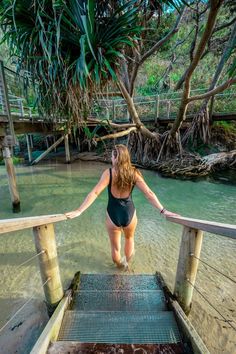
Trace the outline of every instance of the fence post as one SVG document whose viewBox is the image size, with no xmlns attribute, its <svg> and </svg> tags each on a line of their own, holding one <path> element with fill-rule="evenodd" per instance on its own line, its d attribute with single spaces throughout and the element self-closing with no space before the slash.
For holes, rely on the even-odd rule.
<svg viewBox="0 0 236 354">
<path fill-rule="evenodd" d="M 56 140 L 55 135 L 53 135 L 53 144 L 55 144 Z M 57 147 L 55 147 L 54 150 L 55 154 L 57 151 Z"/>
<path fill-rule="evenodd" d="M 155 116 L 154 121 L 155 119 L 155 124 L 156 124 L 159 118 L 159 112 L 160 98 L 159 93 L 156 97 L 155 106 Z"/>
<path fill-rule="evenodd" d="M 29 134 L 28 137 L 29 135 L 30 142 L 30 146 L 33 150 L 34 146 L 33 139 L 33 134 Z"/>
<path fill-rule="evenodd" d="M 115 100 L 113 100 L 112 103 L 112 121 L 116 120 L 115 119 Z"/>
<path fill-rule="evenodd" d="M 184 226 L 183 230 L 178 263 L 176 276 L 174 293 L 177 297 L 178 301 L 186 314 L 189 314 L 191 307 L 193 290 L 193 286 L 195 282 L 198 266 L 199 261 L 195 257 L 199 258 L 201 250 L 202 241 L 203 235 L 203 231 Z"/>
<path fill-rule="evenodd" d="M 63 296 L 63 290 L 60 275 L 59 265 L 58 263 L 56 242 L 54 228 L 54 224 L 45 224 L 47 225 L 38 226 L 33 228 L 33 232 L 35 240 L 35 245 L 37 253 L 44 251 L 43 253 L 39 254 L 39 264 L 42 281 L 44 285 L 44 291 L 48 313 L 51 315 L 55 309 L 57 305 Z"/>
<path fill-rule="evenodd" d="M 169 99 L 167 102 L 167 118 L 168 120 L 170 116 L 171 102 Z"/>
<path fill-rule="evenodd" d="M 66 163 L 70 164 L 69 163 L 71 162 L 70 154 L 69 143 L 68 134 L 65 134 L 64 140 L 65 146 L 66 159 Z"/>
<path fill-rule="evenodd" d="M 5 75 L 4 66 L 3 61 L 0 60 L 0 91 L 1 91 L 0 95 L 2 98 L 2 103 L 3 115 L 4 113 L 7 117 L 8 121 L 8 131 L 7 133 L 8 135 L 10 130 L 10 134 L 12 137 L 12 145 L 16 145 L 16 139 L 14 129 L 14 127 L 11 115 L 10 108 L 8 93 L 6 80 Z"/>
<path fill-rule="evenodd" d="M 49 145 L 48 136 L 45 137 L 46 148 L 49 149 Z"/>
<path fill-rule="evenodd" d="M 24 113 L 23 100 L 21 99 L 18 100 L 19 102 L 20 113 L 21 117 L 24 117 Z"/>
<path fill-rule="evenodd" d="M 30 139 L 29 134 L 26 134 L 27 149 L 28 153 L 28 158 L 30 164 L 32 160 L 32 151 Z"/>
<path fill-rule="evenodd" d="M 79 153 L 81 149 L 80 146 L 80 140 L 78 136 L 77 138 L 77 147 Z"/>
<path fill-rule="evenodd" d="M 15 170 L 11 156 L 10 148 L 8 146 L 4 146 L 3 151 L 3 155 L 7 173 L 9 188 L 11 196 L 13 213 L 17 213 L 20 212 L 20 199 L 19 194 L 17 188 L 16 177 Z"/>
<path fill-rule="evenodd" d="M 111 119 L 110 118 L 109 104 L 106 103 L 105 110 L 106 113 L 105 114 L 107 120 Z"/>
</svg>

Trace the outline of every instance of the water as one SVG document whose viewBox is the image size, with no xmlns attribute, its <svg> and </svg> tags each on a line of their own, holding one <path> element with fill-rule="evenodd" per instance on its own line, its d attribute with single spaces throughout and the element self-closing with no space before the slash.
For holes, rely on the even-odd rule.
<svg viewBox="0 0 236 354">
<path fill-rule="evenodd" d="M 52 163 L 47 163 L 32 167 L 17 167 L 18 186 L 20 194 L 22 213 L 12 215 L 9 191 L 4 167 L 0 166 L 0 219 L 62 213 L 77 208 L 97 181 L 103 170 L 109 166 L 100 163 L 92 162 L 76 162 L 71 165 Z M 104 223 L 107 203 L 107 191 L 104 191 L 90 208 L 78 218 L 57 223 L 55 227 L 63 286 L 67 287 L 75 272 L 79 270 L 85 273 L 112 273 L 121 272 L 113 265 L 110 255 L 110 247 Z M 235 205 L 236 189 L 234 185 L 204 180 L 196 182 L 162 178 L 154 171 L 142 171 L 146 181 L 165 207 L 184 216 L 232 224 L 236 224 L 236 210 Z M 31 309 L 34 314 L 41 310 L 43 295 L 37 259 L 19 267 L 21 263 L 35 254 L 32 230 L 24 230 L 0 236 L 0 269 L 1 275 L 0 298 L 0 327 L 4 324 L 8 319 L 28 298 L 32 297 L 37 310 Z M 164 276 L 169 286 L 173 289 L 181 237 L 182 227 L 168 222 L 148 202 L 139 190 L 134 189 L 133 196 L 139 221 L 135 237 L 136 254 L 131 267 L 131 273 L 154 273 L 159 270 Z M 235 334 L 228 325 L 221 321 L 219 315 L 205 303 L 195 291 L 193 302 L 192 320 L 205 341 L 217 353 L 221 353 L 221 346 L 229 347 L 229 354 L 234 343 Z M 200 263 L 196 285 L 224 314 L 228 318 L 236 318 L 236 285 Z M 205 233 L 201 255 L 202 259 L 236 279 L 235 259 L 236 241 L 229 238 Z M 206 329 L 209 325 L 216 329 L 212 343 L 204 329 L 204 320 Z M 224 335 L 225 340 L 217 343 L 218 331 Z M 19 319 L 6 328 L 19 324 Z M 41 328 L 36 326 L 35 337 Z"/>
</svg>

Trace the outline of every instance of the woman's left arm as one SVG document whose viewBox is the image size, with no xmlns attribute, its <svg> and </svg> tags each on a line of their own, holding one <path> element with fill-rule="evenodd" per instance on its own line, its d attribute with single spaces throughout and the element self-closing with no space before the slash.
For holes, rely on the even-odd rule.
<svg viewBox="0 0 236 354">
<path fill-rule="evenodd" d="M 150 203 L 160 211 L 161 215 L 168 216 L 180 216 L 165 209 L 162 204 L 159 200 L 156 195 L 148 186 L 144 180 L 143 177 L 138 174 L 136 176 L 136 184 L 135 184 L 143 193 Z"/>
<path fill-rule="evenodd" d="M 86 197 L 82 204 L 81 204 L 79 208 L 73 211 L 65 213 L 66 217 L 70 219 L 74 218 L 82 214 L 96 199 L 103 190 L 108 186 L 109 182 L 109 171 L 108 169 L 104 171 L 98 183 L 97 184 Z"/>
</svg>

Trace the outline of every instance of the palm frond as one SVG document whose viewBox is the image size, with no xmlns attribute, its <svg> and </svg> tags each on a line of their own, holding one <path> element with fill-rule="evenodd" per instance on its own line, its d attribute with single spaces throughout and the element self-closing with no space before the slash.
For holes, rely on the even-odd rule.
<svg viewBox="0 0 236 354">
<path fill-rule="evenodd" d="M 177 9 L 187 1 L 162 0 L 145 0 L 141 1 L 133 0 L 55 0 L 51 1 L 43 0 L 2 0 L 0 4 L 0 10 L 1 26 L 4 32 L 4 38 L 9 44 L 11 54 L 18 57 L 18 66 L 32 73 L 34 81 L 37 82 L 38 100 L 41 110 L 50 116 L 72 117 L 76 119 L 81 119 L 81 115 L 87 114 L 90 100 L 97 87 L 101 87 L 111 80 L 116 80 L 116 74 L 119 69 L 120 61 L 125 59 L 125 48 L 134 46 L 134 42 L 138 39 L 143 29 L 139 24 L 141 15 L 147 11 L 158 11 L 167 5 Z"/>
</svg>

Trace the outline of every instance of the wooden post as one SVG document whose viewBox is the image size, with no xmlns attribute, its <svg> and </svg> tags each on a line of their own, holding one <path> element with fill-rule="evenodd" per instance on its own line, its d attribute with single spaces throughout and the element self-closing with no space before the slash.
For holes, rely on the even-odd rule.
<svg viewBox="0 0 236 354">
<path fill-rule="evenodd" d="M 78 136 L 77 141 L 77 149 L 79 153 L 81 149 L 80 146 L 80 140 Z"/>
<path fill-rule="evenodd" d="M 5 163 L 8 179 L 10 193 L 11 195 L 12 205 L 13 213 L 17 213 L 20 212 L 20 199 L 19 194 L 17 189 L 16 178 L 15 170 L 11 156 L 10 150 L 9 147 L 4 147 L 3 151 L 3 155 Z"/>
<path fill-rule="evenodd" d="M 49 147 L 48 136 L 46 136 L 45 139 L 47 149 L 48 151 Z"/>
<path fill-rule="evenodd" d="M 21 117 L 24 117 L 24 111 L 23 102 L 21 98 L 19 101 L 20 113 Z"/>
<path fill-rule="evenodd" d="M 33 141 L 33 134 L 30 134 L 28 135 L 30 139 L 30 146 L 33 150 L 34 145 L 32 144 L 34 144 Z"/>
<path fill-rule="evenodd" d="M 12 145 L 16 145 L 16 139 L 14 129 L 13 121 L 11 116 L 9 100 L 8 93 L 7 85 L 5 75 L 4 66 L 3 61 L 0 60 L 0 94 L 2 98 L 2 105 L 3 113 L 7 115 L 8 121 L 8 127 L 10 134 L 12 137 Z M 8 131 L 7 134 L 9 134 Z"/>
<path fill-rule="evenodd" d="M 33 230 L 35 241 L 35 245 L 37 253 L 44 251 L 44 253 L 42 253 L 38 256 L 42 282 L 44 284 L 44 291 L 48 312 L 50 316 L 55 309 L 57 305 L 63 296 L 63 290 L 61 281 L 58 261 L 57 254 L 56 242 L 54 230 L 54 225 L 53 223 L 34 227 Z"/>
<path fill-rule="evenodd" d="M 105 114 L 107 120 L 111 119 L 110 118 L 110 113 L 108 105 L 106 105 L 105 110 L 106 113 Z"/>
<path fill-rule="evenodd" d="M 32 160 L 32 155 L 31 144 L 29 134 L 26 134 L 27 149 L 28 153 L 28 158 L 30 164 Z"/>
<path fill-rule="evenodd" d="M 155 107 L 155 115 L 154 120 L 155 118 L 155 124 L 156 124 L 159 118 L 159 110 L 160 100 L 160 96 L 158 95 L 156 96 Z"/>
<path fill-rule="evenodd" d="M 112 103 L 112 121 L 115 121 L 115 100 L 113 100 Z"/>
<path fill-rule="evenodd" d="M 64 140 L 64 136 L 63 136 L 60 138 L 52 145 L 44 152 L 36 159 L 32 162 L 32 166 L 33 165 L 37 163 L 41 160 L 51 151 L 57 146 Z"/>
<path fill-rule="evenodd" d="M 169 99 L 167 102 L 167 118 L 168 120 L 170 116 L 171 102 Z"/>
<path fill-rule="evenodd" d="M 65 145 L 66 161 L 66 163 L 69 163 L 67 164 L 71 163 L 70 153 L 69 144 L 68 134 L 66 134 L 64 139 Z"/>
<path fill-rule="evenodd" d="M 178 301 L 186 314 L 189 314 L 191 307 L 192 298 L 193 290 L 193 286 L 195 282 L 198 266 L 199 261 L 195 257 L 199 258 L 201 250 L 202 241 L 203 235 L 203 231 L 184 226 L 183 229 L 182 238 L 177 269 L 175 285 L 174 293 L 176 296 Z"/>
<path fill-rule="evenodd" d="M 53 144 L 55 144 L 56 140 L 55 135 L 53 135 Z M 57 148 L 55 146 L 54 150 L 55 154 L 57 152 Z"/>
</svg>

